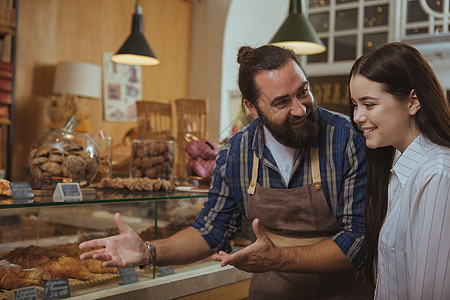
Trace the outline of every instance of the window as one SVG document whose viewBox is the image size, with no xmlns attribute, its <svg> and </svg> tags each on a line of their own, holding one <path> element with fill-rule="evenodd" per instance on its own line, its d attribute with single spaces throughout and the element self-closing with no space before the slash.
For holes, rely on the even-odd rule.
<svg viewBox="0 0 450 300">
<path fill-rule="evenodd" d="M 440 50 L 450 42 L 450 0 L 308 0 L 305 11 L 310 21 L 327 49 L 324 53 L 301 57 L 302 63 L 308 76 L 318 104 L 326 108 L 347 113 L 348 109 L 348 97 L 345 93 L 348 89 L 347 82 L 350 69 L 356 59 L 364 53 L 378 46 L 387 42 L 403 40 L 409 42 L 420 39 L 420 35 L 435 39 L 434 33 L 441 33 L 439 38 L 442 42 Z M 436 69 L 440 68 L 445 70 L 444 74 L 448 74 L 448 61 L 444 61 L 445 56 L 450 58 L 450 53 L 447 49 L 445 53 L 440 51 L 434 67 Z M 448 75 L 440 75 L 447 82 Z M 433 58 L 428 58 L 432 63 Z"/>
<path fill-rule="evenodd" d="M 404 6 L 403 15 L 402 19 L 406 20 L 405 24 L 402 24 L 402 31 L 401 33 L 402 37 L 412 37 L 415 35 L 441 33 L 448 33 L 450 29 L 449 19 L 450 15 L 449 8 L 449 0 L 408 0 Z"/>
<path fill-rule="evenodd" d="M 327 49 L 325 54 L 310 55 L 306 59 L 306 64 L 310 65 L 319 64 L 332 64 L 336 62 L 340 62 L 353 61 L 363 53 L 383 43 L 388 42 L 390 3 L 389 1 L 358 0 L 308 0 L 307 13 L 310 21 Z"/>
</svg>

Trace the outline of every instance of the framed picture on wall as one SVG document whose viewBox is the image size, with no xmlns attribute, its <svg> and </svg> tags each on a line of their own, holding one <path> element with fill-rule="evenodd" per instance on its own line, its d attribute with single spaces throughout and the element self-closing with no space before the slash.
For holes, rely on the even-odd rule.
<svg viewBox="0 0 450 300">
<path fill-rule="evenodd" d="M 104 113 L 104 117 L 105 121 L 136 121 L 136 101 L 142 99 L 142 83 L 141 66 L 124 65 L 113 63 L 110 59 L 113 53 L 109 52 L 103 52 L 103 65 Z"/>
</svg>

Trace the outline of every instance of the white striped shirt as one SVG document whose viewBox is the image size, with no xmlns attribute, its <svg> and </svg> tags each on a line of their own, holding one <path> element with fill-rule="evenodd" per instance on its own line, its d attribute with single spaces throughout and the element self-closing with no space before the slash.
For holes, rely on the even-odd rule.
<svg viewBox="0 0 450 300">
<path fill-rule="evenodd" d="M 401 155 L 398 151 L 395 159 L 389 186 L 389 202 L 387 215 L 380 233 L 378 252 L 378 277 L 375 298 L 384 300 L 389 299 L 450 299 L 450 223 L 450 202 L 449 198 L 450 180 L 450 149 L 436 145 L 420 135 L 410 145 Z"/>
</svg>

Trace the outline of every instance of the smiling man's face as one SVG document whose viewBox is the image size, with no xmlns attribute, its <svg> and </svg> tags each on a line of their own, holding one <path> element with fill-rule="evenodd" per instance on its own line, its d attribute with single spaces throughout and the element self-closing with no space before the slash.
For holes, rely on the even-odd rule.
<svg viewBox="0 0 450 300">
<path fill-rule="evenodd" d="M 309 89 L 309 84 L 303 71 L 294 61 L 291 61 L 279 69 L 261 72 L 256 76 L 255 81 L 260 90 L 260 95 L 255 106 L 247 103 L 247 105 L 252 114 L 260 117 L 264 124 L 276 139 L 283 145 L 294 148 L 304 148 L 309 147 L 318 134 L 318 113 L 314 103 L 313 97 Z"/>
</svg>

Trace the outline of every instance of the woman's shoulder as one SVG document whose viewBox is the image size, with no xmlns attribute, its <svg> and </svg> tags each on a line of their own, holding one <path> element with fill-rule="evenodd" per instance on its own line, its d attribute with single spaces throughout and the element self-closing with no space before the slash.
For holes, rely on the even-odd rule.
<svg viewBox="0 0 450 300">
<path fill-rule="evenodd" d="M 437 175 L 450 176 L 450 148 L 433 143 L 428 140 L 424 138 L 424 147 L 425 151 L 422 159 L 422 163 L 418 171 L 419 174 L 430 176 L 433 175 Z"/>
</svg>

